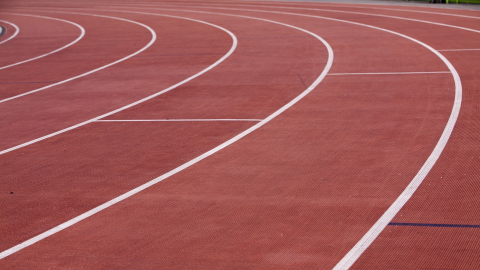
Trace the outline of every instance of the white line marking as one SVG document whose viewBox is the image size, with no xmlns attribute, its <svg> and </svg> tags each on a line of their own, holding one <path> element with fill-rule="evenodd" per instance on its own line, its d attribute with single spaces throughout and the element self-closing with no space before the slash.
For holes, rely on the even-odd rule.
<svg viewBox="0 0 480 270">
<path fill-rule="evenodd" d="M 42 16 L 26 14 L 8 13 L 0 13 L 1 14 L 17 15 L 22 16 L 36 17 L 41 18 L 54 20 L 68 23 L 73 25 L 79 28 L 81 32 L 80 36 L 76 39 L 70 43 L 60 48 L 48 53 L 32 58 L 19 62 L 12 64 L 6 66 L 0 67 L 0 70 L 3 69 L 18 65 L 38 59 L 55 53 L 60 51 L 76 43 L 84 37 L 85 33 L 85 31 L 83 27 L 73 22 L 61 19 Z"/>
<path fill-rule="evenodd" d="M 386 8 L 366 7 L 356 6 L 349 6 L 346 8 L 368 9 L 384 10 L 393 11 L 400 11 L 409 12 L 420 13 L 429 14 L 442 15 L 459 17 L 473 19 L 480 19 L 480 17 L 470 16 L 466 15 L 454 14 L 445 13 L 435 12 L 424 11 L 414 10 L 396 9 Z M 324 6 L 333 7 L 342 7 L 342 6 L 338 5 L 326 5 Z M 345 8 L 345 6 L 343 6 L 343 7 Z"/>
<path fill-rule="evenodd" d="M 402 193 L 380 218 L 356 244 L 338 263 L 333 269 L 336 270 L 341 270 L 349 269 L 378 236 L 411 197 L 416 190 L 423 181 L 431 169 L 438 159 L 446 145 L 454 127 L 460 111 L 462 96 L 462 87 L 460 78 L 457 72 L 451 63 L 440 53 L 428 45 L 411 37 L 389 30 L 369 25 L 353 22 L 338 19 L 319 16 L 286 12 L 241 9 L 221 8 L 219 9 L 238 10 L 272 13 L 307 17 L 331 20 L 357 25 L 363 26 L 391 33 L 408 39 L 425 47 L 436 55 L 446 64 L 454 79 L 455 85 L 455 98 L 453 107 L 449 119 L 441 136 L 433 151 L 417 174 Z M 433 22 L 419 21 L 420 22 L 462 29 L 475 32 L 480 32 L 475 30 L 441 24 Z M 391 17 L 398 19 L 412 20 L 412 19 L 397 17 Z M 187 11 L 183 9 L 177 11 Z"/>
<path fill-rule="evenodd" d="M 138 120 L 97 120 L 94 122 L 188 122 L 197 121 L 201 122 L 206 121 L 254 121 L 258 122 L 263 120 L 261 119 L 140 119 Z"/>
<path fill-rule="evenodd" d="M 10 25 L 14 27 L 15 29 L 15 33 L 13 35 L 6 39 L 0 42 L 0 44 L 2 44 L 12 39 L 16 36 L 17 36 L 20 30 L 19 27 L 12 23 L 4 20 L 0 20 L 0 22 L 2 22 Z"/>
<path fill-rule="evenodd" d="M 58 232 L 75 224 L 80 221 L 89 217 L 141 191 L 146 189 L 167 178 L 189 167 L 215 153 L 232 144 L 257 129 L 264 125 L 277 116 L 292 106 L 313 90 L 323 79 L 325 77 L 332 65 L 333 59 L 333 51 L 327 42 L 317 35 L 304 29 L 290 25 L 270 20 L 253 17 L 237 15 L 227 15 L 230 16 L 246 18 L 269 22 L 293 28 L 311 35 L 321 41 L 327 48 L 329 57 L 326 65 L 323 71 L 317 79 L 304 91 L 298 96 L 266 118 L 258 123 L 227 141 L 199 156 L 168 172 L 140 186 L 97 207 L 55 227 L 20 244 L 0 253 L 0 259 L 4 258 L 16 252 L 37 242 Z M 213 15 L 218 13 L 209 13 Z M 229 53 L 233 52 L 232 49 Z"/>
<path fill-rule="evenodd" d="M 327 9 L 319 8 L 305 8 L 289 7 L 273 6 L 275 7 L 269 6 L 253 5 L 237 4 L 230 4 L 230 6 L 241 6 L 260 7 L 267 8 L 290 9 L 304 10 L 317 11 L 322 11 L 338 13 L 342 13 L 353 14 L 374 16 L 381 17 L 398 19 L 424 23 L 437 25 L 454 28 L 460 29 L 473 32 L 480 33 L 480 31 L 468 28 L 446 24 L 415 19 L 393 16 L 378 14 L 365 13 L 361 12 L 343 11 Z M 238 10 L 240 9 L 203 6 L 196 6 L 193 8 L 201 8 L 222 9 Z M 246 11 L 267 12 L 278 13 L 282 14 L 281 12 L 274 11 L 260 10 L 256 10 L 242 9 Z M 179 5 L 166 4 L 161 6 L 172 6 L 179 7 Z M 283 14 L 287 14 L 293 15 L 294 13 L 284 12 Z M 302 14 L 305 16 L 310 16 L 315 17 L 315 15 Z M 154 6 L 159 7 L 159 5 L 142 5 L 145 6 Z M 210 5 L 216 5 L 214 4 L 207 4 Z M 207 5 L 206 3 L 202 5 Z M 317 17 L 322 17 L 321 15 Z"/>
<path fill-rule="evenodd" d="M 390 3 L 387 4 L 379 2 L 380 3 L 344 3 L 344 5 L 333 4 L 335 1 L 329 2 L 297 2 L 291 2 L 287 0 L 282 0 L 285 4 L 306 5 L 311 6 L 314 4 L 318 4 L 318 6 L 338 7 L 349 8 L 375 9 L 395 10 L 402 11 L 406 11 L 424 13 L 430 13 L 434 14 L 455 16 L 475 19 L 479 19 L 480 17 L 476 17 L 464 15 L 456 14 L 441 13 L 437 13 L 425 11 L 394 9 L 376 8 L 370 6 L 377 5 L 390 6 L 403 7 L 401 8 L 408 7 L 415 7 L 435 9 L 446 9 L 452 11 L 463 11 L 478 12 L 478 10 L 469 9 L 465 8 L 454 8 L 459 6 L 437 5 L 438 6 L 427 5 L 420 5 L 416 6 L 408 5 L 398 5 Z M 139 2 L 144 5 L 151 4 L 151 2 Z M 352 5 L 366 5 L 366 7 L 354 6 Z M 221 4 L 209 4 L 212 5 L 223 5 Z M 268 7 L 275 7 L 272 3 L 272 5 Z M 123 4 L 126 5 L 133 5 L 131 4 Z M 232 6 L 235 4 L 228 4 Z M 329 4 L 332 3 L 332 5 Z"/>
<path fill-rule="evenodd" d="M 413 74 L 439 74 L 452 73 L 449 71 L 440 71 L 436 72 L 393 72 L 375 73 L 330 73 L 327 75 L 394 75 Z"/>
<path fill-rule="evenodd" d="M 232 46 L 228 52 L 222 57 L 210 66 L 190 77 L 168 88 L 142 99 L 127 105 L 115 110 L 91 119 L 83 122 L 61 130 L 41 137 L 5 150 L 0 151 L 0 155 L 10 152 L 15 150 L 63 133 L 74 129 L 95 121 L 101 119 L 134 106 L 151 99 L 157 96 L 165 93 L 199 76 L 212 69 L 218 65 L 231 55 L 236 48 L 238 43 L 236 36 L 225 28 L 206 22 L 198 20 L 183 17 L 159 14 L 138 12 L 125 12 L 127 13 L 135 13 L 147 15 L 161 16 L 174 18 L 188 20 L 208 25 L 219 29 L 229 34 L 233 41 Z M 151 28 L 147 28 L 152 32 L 152 40 L 147 46 L 153 43 L 156 38 L 156 34 Z M 126 11 L 119 11 L 124 12 Z"/>
<path fill-rule="evenodd" d="M 479 51 L 480 49 L 445 49 L 443 50 L 436 50 L 439 51 Z"/>
<path fill-rule="evenodd" d="M 51 12 L 72 14 L 99 17 L 118 20 L 124 21 L 139 25 L 149 30 L 152 35 L 152 38 L 150 42 L 142 48 L 134 53 L 127 56 L 104 66 L 73 77 L 44 87 L 27 92 L 11 97 L 1 100 L 0 99 L 0 103 L 1 103 L 31 94 L 68 82 L 88 75 L 101 70 L 126 60 L 142 52 L 148 48 L 154 43 L 156 39 L 156 35 L 154 31 L 148 26 L 138 22 L 126 19 L 108 16 L 93 14 L 77 13 L 67 12 L 63 12 L 51 11 Z"/>
</svg>

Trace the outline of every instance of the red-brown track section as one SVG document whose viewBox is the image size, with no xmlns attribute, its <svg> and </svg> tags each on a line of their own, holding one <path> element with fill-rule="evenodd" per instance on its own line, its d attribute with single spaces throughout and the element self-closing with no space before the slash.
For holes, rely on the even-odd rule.
<svg viewBox="0 0 480 270">
<path fill-rule="evenodd" d="M 411 74 L 407 75 L 328 75 L 317 88 L 294 106 L 263 127 L 225 149 L 155 186 L 0 261 L 1 268 L 112 268 L 215 269 L 254 268 L 261 269 L 304 268 L 331 269 L 366 232 L 410 182 L 431 152 L 444 128 L 452 107 L 454 90 L 451 74 Z M 98 122 L 1 156 L 2 180 L 1 249 L 7 249 L 161 174 L 208 150 L 253 124 L 242 122 L 134 122 Z M 237 35 L 240 47 L 225 63 L 180 88 L 109 118 L 116 119 L 209 118 L 263 118 L 293 98 L 314 80 L 324 67 L 327 55 L 321 43 L 304 33 L 269 23 L 219 15 L 149 9 L 147 11 L 197 18 L 223 26 Z M 467 203 L 478 196 L 475 181 L 475 153 L 477 72 L 470 59 L 472 52 L 443 52 L 459 71 L 464 87 L 464 101 L 459 121 L 445 152 L 417 193 L 394 221 L 405 222 L 480 224 L 474 214 L 479 206 Z M 360 26 L 325 20 L 287 15 L 229 10 L 188 8 L 194 10 L 248 15 L 279 21 L 307 29 L 325 38 L 334 49 L 335 59 L 330 73 L 447 71 L 446 66 L 432 53 L 418 44 L 392 34 Z M 476 267 L 475 241 L 461 247 L 463 253 L 454 253 L 464 239 L 478 239 L 479 233 L 475 229 L 389 226 L 353 267 L 366 269 L 446 266 L 465 255 L 460 264 L 450 266 Z M 296 10 L 291 12 L 315 14 L 379 26 L 414 37 L 439 50 L 479 45 L 477 34 L 449 28 L 374 16 Z M 186 57 L 173 62 L 148 63 L 145 59 L 126 62 L 123 66 L 138 68 L 131 80 L 118 85 L 120 93 L 133 91 L 127 83 L 168 84 L 166 78 L 155 76 L 137 78 L 148 70 L 165 68 L 175 74 L 189 67 L 196 58 Z M 216 35 L 214 53 L 226 53 L 229 37 L 211 28 L 205 36 Z M 169 28 L 178 26 L 180 21 L 158 21 L 162 18 L 107 12 L 152 24 L 169 23 Z M 85 77 L 93 101 L 109 79 Z M 52 91 L 44 99 L 67 111 L 71 108 L 60 98 L 65 91 Z M 184 54 L 191 53 L 190 43 L 185 41 L 174 48 Z M 113 79 L 124 70 L 119 66 L 105 71 Z M 178 41 L 191 35 L 186 29 L 178 29 Z M 36 107 L 39 103 L 32 99 L 18 106 Z M 105 101 L 92 104 L 83 101 L 91 111 Z M 48 126 L 61 121 L 57 121 L 37 120 Z M 75 121 L 89 114 L 83 110 Z M 460 189 L 467 186 L 474 186 L 465 193 Z M 138 86 L 138 96 L 147 94 Z M 434 174 L 444 173 L 440 182 Z M 448 190 L 455 183 L 459 190 Z M 433 209 L 435 205 L 446 205 L 440 209 Z M 471 177 L 461 177 L 460 170 Z M 453 205 L 462 212 L 449 209 Z M 435 16 L 440 22 L 445 16 Z"/>
<path fill-rule="evenodd" d="M 66 45 L 77 39 L 82 32 L 74 25 L 59 21 L 43 18 L 38 18 L 0 13 L 1 19 L 11 22 L 18 26 L 20 30 L 19 34 L 12 40 L 1 45 L 0 67 L 7 66 L 39 56 L 48 53 Z M 3 79 L 0 83 L 5 84 L 9 78 L 10 74 L 6 74 L 1 78 Z M 17 52 L 21 50 L 21 55 Z M 1 12 L 5 11 L 2 8 Z"/>
<path fill-rule="evenodd" d="M 24 64 L 6 69 L 1 71 L 2 75 L 1 80 L 2 88 L 0 99 L 8 98 L 57 82 L 70 78 L 112 62 L 128 55 L 143 47 L 150 39 L 150 34 L 147 29 L 131 23 L 107 18 L 101 18 L 92 16 L 38 12 L 30 12 L 26 11 L 23 13 L 50 16 L 62 19 L 66 18 L 77 23 L 85 28 L 86 36 L 75 45 L 62 51 L 44 58 Z M 66 31 L 71 29 L 63 29 L 58 27 L 59 24 L 65 25 L 65 23 L 36 18 L 10 15 L 4 15 L 8 18 L 13 17 L 18 20 L 22 20 L 25 30 L 20 31 L 20 35 L 24 32 L 31 35 L 24 38 L 17 37 L 6 45 L 11 45 L 10 50 L 5 53 L 11 53 L 13 58 L 26 58 L 23 54 L 19 55 L 18 50 L 25 51 L 33 56 L 40 54 L 40 52 L 30 53 L 30 47 L 35 47 L 35 42 L 31 39 L 39 40 L 50 48 L 60 47 L 59 40 L 53 36 L 43 35 L 45 31 L 56 31 L 57 35 L 65 35 L 64 40 L 72 40 L 72 35 L 78 36 L 78 31 Z M 40 30 L 44 28 L 48 30 Z M 17 53 L 13 52 L 17 49 Z"/>
</svg>

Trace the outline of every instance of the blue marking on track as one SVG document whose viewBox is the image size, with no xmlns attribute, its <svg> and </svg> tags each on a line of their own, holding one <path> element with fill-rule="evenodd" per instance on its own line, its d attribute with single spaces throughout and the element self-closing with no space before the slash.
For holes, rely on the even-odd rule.
<svg viewBox="0 0 480 270">
<path fill-rule="evenodd" d="M 451 227 L 470 228 L 480 228 L 480 225 L 476 225 L 460 224 L 439 224 L 419 223 L 396 223 L 392 222 L 387 225 L 398 226 L 412 226 L 431 227 Z"/>
</svg>

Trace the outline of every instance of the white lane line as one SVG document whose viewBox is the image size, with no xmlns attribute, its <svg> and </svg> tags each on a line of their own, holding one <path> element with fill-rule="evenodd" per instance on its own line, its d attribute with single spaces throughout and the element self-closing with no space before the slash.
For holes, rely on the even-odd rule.
<svg viewBox="0 0 480 270">
<path fill-rule="evenodd" d="M 53 84 L 27 92 L 11 97 L 0 100 L 0 104 L 1 103 L 15 99 L 53 87 L 88 75 L 119 63 L 124 61 L 144 51 L 148 48 L 155 42 L 156 38 L 156 34 L 153 29 L 146 25 L 138 22 L 122 18 L 94 14 L 76 13 L 68 12 L 48 11 L 50 12 L 71 14 L 91 16 L 111 19 L 123 21 L 132 23 L 143 27 L 147 29 L 152 34 L 152 38 L 149 43 L 139 50 L 134 53 L 122 58 L 118 60 L 103 66 L 87 72 Z"/>
<path fill-rule="evenodd" d="M 231 55 L 236 48 L 238 43 L 236 36 L 228 30 L 224 28 L 217 25 L 202 21 L 184 17 L 175 16 L 159 14 L 138 12 L 125 12 L 127 13 L 137 13 L 146 15 L 150 15 L 167 17 L 180 19 L 192 21 L 208 25 L 219 29 L 227 33 L 233 39 L 232 45 L 229 51 L 222 57 L 214 63 L 208 67 L 192 76 L 168 88 L 120 108 L 83 122 L 50 134 L 41 137 L 19 145 L 10 148 L 5 150 L 0 151 L 0 155 L 10 152 L 35 143 L 55 136 L 74 129 L 95 121 L 101 119 L 134 106 L 151 99 L 157 96 L 165 93 L 172 90 L 181 85 L 186 83 L 191 80 L 199 76 L 212 69 L 218 65 Z M 152 34 L 152 39 L 150 43 L 143 49 L 145 49 L 155 41 L 156 35 L 154 31 L 146 25 Z M 72 14 L 78 14 L 77 12 Z M 124 12 L 126 11 L 119 11 Z"/>
<path fill-rule="evenodd" d="M 15 15 L 24 16 L 35 17 L 53 20 L 59 21 L 71 24 L 75 26 L 80 29 L 81 32 L 79 37 L 70 43 L 60 48 L 45 54 L 32 58 L 19 62 L 12 64 L 6 66 L 0 67 L 0 70 L 3 69 L 18 65 L 35 60 L 53 54 L 62 50 L 76 43 L 84 37 L 85 33 L 85 32 L 84 28 L 80 25 L 73 22 L 61 19 L 43 16 L 34 15 L 28 14 L 6 13 L 0 13 L 1 14 Z"/>
<path fill-rule="evenodd" d="M 444 49 L 442 50 L 437 50 L 440 51 L 479 51 L 480 49 Z"/>
<path fill-rule="evenodd" d="M 370 25 L 354 22 L 338 19 L 313 15 L 285 12 L 258 10 L 224 8 L 219 8 L 222 9 L 259 12 L 290 15 L 306 17 L 323 19 L 347 23 L 366 27 L 383 31 L 400 36 L 419 44 L 431 51 L 441 59 L 446 65 L 450 71 L 453 77 L 455 85 L 455 99 L 449 119 L 441 136 L 434 149 L 420 170 L 405 189 L 395 201 L 380 218 L 356 244 L 338 263 L 333 269 L 336 270 L 341 270 L 349 269 L 378 236 L 411 197 L 430 171 L 438 159 L 446 145 L 452 132 L 458 117 L 461 105 L 462 97 L 462 87 L 459 75 L 452 64 L 439 52 L 430 46 L 420 41 L 406 35 L 382 28 Z M 420 22 L 443 26 L 445 25 L 433 22 L 421 21 Z M 176 11 L 186 11 L 184 8 Z M 466 30 L 477 32 L 476 30 L 468 29 Z M 397 19 L 403 19 L 399 17 L 394 17 Z M 459 27 L 454 27 L 461 29 L 466 29 Z M 405 20 L 411 20 L 406 17 Z M 170 10 L 164 8 L 162 10 Z M 444 26 L 453 27 L 448 25 Z"/>
<path fill-rule="evenodd" d="M 442 15 L 459 17 L 473 19 L 480 19 L 480 17 L 470 16 L 466 15 L 454 14 L 444 13 L 438 12 L 434 12 L 415 10 L 395 9 L 387 8 L 367 7 L 355 6 L 351 5 L 353 6 L 344 6 L 342 7 L 344 8 L 348 8 L 367 9 L 383 10 L 394 11 L 400 11 L 409 12 L 420 13 L 429 14 Z M 333 7 L 341 7 L 343 6 L 338 5 L 326 5 L 324 6 Z"/>
<path fill-rule="evenodd" d="M 449 71 L 440 71 L 436 72 L 392 72 L 374 73 L 330 73 L 327 75 L 400 75 L 407 74 L 405 75 L 412 74 L 439 74 L 452 73 Z"/>
<path fill-rule="evenodd" d="M 15 28 L 15 33 L 11 36 L 8 38 L 0 42 L 0 44 L 2 44 L 12 39 L 16 36 L 17 36 L 20 31 L 19 27 L 16 25 L 10 22 L 4 20 L 0 20 L 0 22 L 2 22 L 10 25 Z"/>
<path fill-rule="evenodd" d="M 254 121 L 258 122 L 263 120 L 261 119 L 137 119 L 135 120 L 97 120 L 94 122 L 191 122 L 195 121 L 202 122 L 207 121 L 205 122 L 212 121 Z"/>
<path fill-rule="evenodd" d="M 258 123 L 227 141 L 199 156 L 168 172 L 140 186 L 97 207 L 51 229 L 24 242 L 0 253 L 0 259 L 4 258 L 18 251 L 35 243 L 56 233 L 77 223 L 78 222 L 91 216 L 148 188 L 173 175 L 191 166 L 208 157 L 239 140 L 267 123 L 274 118 L 279 115 L 299 101 L 314 89 L 325 77 L 332 65 L 333 61 L 333 50 L 327 42 L 317 35 L 304 29 L 278 22 L 260 18 L 228 14 L 227 16 L 232 16 L 264 21 L 293 28 L 311 35 L 318 39 L 327 47 L 328 53 L 328 60 L 324 69 L 318 78 L 304 91 L 298 96 L 266 118 Z M 218 13 L 209 13 L 213 15 Z M 232 49 L 229 53 L 233 52 Z M 236 38 L 235 41 L 236 46 Z"/>
<path fill-rule="evenodd" d="M 321 11 L 337 13 L 342 13 L 364 15 L 391 18 L 410 21 L 419 22 L 436 25 L 460 29 L 473 32 L 480 33 L 480 30 L 477 30 L 458 26 L 428 21 L 401 17 L 378 14 L 376 14 L 359 12 L 345 11 L 327 9 L 319 8 L 301 8 L 295 7 L 273 6 L 275 7 L 269 6 L 254 5 L 238 4 L 230 4 L 230 6 L 242 6 L 267 8 L 286 9 L 306 10 L 315 11 Z M 214 4 L 202 4 L 205 6 L 195 6 L 195 8 L 202 8 L 221 9 L 225 9 L 236 10 L 232 8 L 211 7 L 205 5 L 216 5 Z M 260 12 L 270 12 L 277 13 L 277 11 L 256 10 L 255 11 Z M 165 4 L 164 6 L 172 6 L 179 7 L 179 4 L 175 5 Z M 159 7 L 159 5 L 142 5 L 145 6 L 154 6 Z M 291 15 L 296 13 L 285 12 L 285 14 L 289 14 Z M 302 14 L 305 16 L 316 16 L 314 15 Z M 244 9 L 242 10 L 248 11 L 248 9 Z M 250 10 L 250 11 L 254 11 L 254 10 Z"/>
<path fill-rule="evenodd" d="M 322 2 L 324 3 L 316 2 L 317 3 L 311 2 L 310 3 L 304 2 L 295 2 L 287 3 L 290 1 L 283 1 L 282 5 L 283 4 L 290 4 L 312 6 L 313 4 L 317 4 L 317 6 L 337 7 L 350 8 L 375 9 L 393 10 L 413 12 L 423 13 L 427 13 L 443 15 L 455 16 L 475 19 L 479 19 L 480 17 L 476 17 L 472 16 L 456 14 L 441 13 L 424 11 L 412 10 L 392 9 L 380 8 L 370 7 L 374 5 L 390 6 L 403 7 L 401 8 L 410 7 L 415 7 L 413 6 L 403 5 L 398 5 L 390 3 L 387 4 L 383 3 L 344 3 L 344 5 L 332 4 L 334 2 Z M 463 11 L 478 12 L 478 10 L 475 10 L 463 8 L 453 8 L 452 6 L 436 5 L 438 6 L 427 5 L 422 6 L 415 6 L 416 8 L 421 7 L 419 8 L 436 9 L 444 9 L 452 11 Z M 152 3 L 150 2 L 139 2 L 144 5 Z M 212 5 L 224 5 L 222 4 L 209 4 Z M 366 5 L 366 7 L 359 7 L 361 5 Z M 277 7 L 272 4 L 272 5 L 268 7 Z M 234 4 L 228 4 L 232 6 L 236 4 Z M 354 5 L 359 5 L 359 6 L 352 6 Z M 194 4 L 199 4 L 198 2 Z"/>
</svg>

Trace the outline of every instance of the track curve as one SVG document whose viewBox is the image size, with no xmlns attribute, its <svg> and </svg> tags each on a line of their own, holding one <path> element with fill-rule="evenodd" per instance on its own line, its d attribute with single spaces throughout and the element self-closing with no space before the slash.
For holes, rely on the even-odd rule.
<svg viewBox="0 0 480 270">
<path fill-rule="evenodd" d="M 34 265 L 152 268 L 156 267 L 220 269 L 229 268 L 289 269 L 297 267 L 353 269 L 389 268 L 396 269 L 448 266 L 452 268 L 475 269 L 475 242 L 480 236 L 473 228 L 480 222 L 474 213 L 478 207 L 472 204 L 479 192 L 474 187 L 478 154 L 471 134 L 476 134 L 477 70 L 468 58 L 475 55 L 478 29 L 469 26 L 473 13 L 445 10 L 439 13 L 427 8 L 416 9 L 375 6 L 367 13 L 354 11 L 366 6 L 295 3 L 260 4 L 235 2 L 216 5 L 235 16 L 259 16 L 259 11 L 231 8 L 238 3 L 252 5 L 261 10 L 261 19 L 277 21 L 310 31 L 328 41 L 336 53 L 330 74 L 309 95 L 255 132 L 205 159 L 201 155 L 187 168 L 169 170 L 254 126 L 303 86 L 314 82 L 313 74 L 319 70 L 314 60 L 323 55 L 308 39 L 277 28 L 219 16 L 215 7 L 188 8 L 209 13 L 194 13 L 184 10 L 188 3 L 177 5 L 183 9 L 161 11 L 176 16 L 190 16 L 227 26 L 239 35 L 237 52 L 221 66 L 173 91 L 58 136 L 1 156 L 2 170 L 8 177 L 1 182 L 31 184 L 27 179 L 36 171 L 45 195 L 56 193 L 59 215 L 69 209 L 76 212 L 86 208 L 77 204 L 100 205 L 98 197 L 107 198 L 154 179 L 163 183 L 122 195 L 89 218 L 0 261 L 0 266 L 33 266 L 22 258 L 43 258 Z M 34 225 L 10 234 L 27 236 L 50 227 L 38 221 L 42 215 L 22 210 L 24 220 L 32 220 Z M 387 218 L 380 217 L 404 190 L 414 183 L 414 188 Z M 345 257 L 348 252 L 379 218 L 384 222 L 371 239 L 360 243 Z M 14 200 L 21 209 L 47 201 L 36 195 L 29 199 Z M 28 193 L 30 189 L 7 183 L 2 189 Z M 68 180 L 76 195 L 69 195 L 61 179 Z M 32 168 L 19 171 L 21 160 L 34 164 Z M 20 227 L 19 213 L 12 216 L 10 224 Z M 47 220 L 65 220 L 65 216 L 44 215 Z M 48 168 L 41 155 L 57 164 Z M 68 157 L 54 150 L 73 152 L 75 156 Z M 277 10 L 293 8 L 297 14 Z M 335 21 L 326 21 L 318 18 L 332 17 Z M 446 66 L 454 76 L 454 81 L 447 73 Z M 88 263 L 79 257 L 92 258 Z M 442 258 L 434 250 L 444 252 Z M 343 21 L 354 23 L 347 27 Z M 73 258 L 68 254 L 82 254 Z"/>
<path fill-rule="evenodd" d="M 71 46 L 78 42 L 78 41 L 82 39 L 85 34 L 85 29 L 80 25 L 70 21 L 53 18 L 44 16 L 31 15 L 27 14 L 9 14 L 12 15 L 17 15 L 31 17 L 45 18 L 46 19 L 55 20 L 67 23 L 75 26 L 80 29 L 80 35 L 73 41 L 66 45 L 47 53 L 42 55 L 38 56 L 25 60 L 15 63 L 3 66 L 0 67 L 0 70 L 25 63 L 42 58 L 43 57 L 53 54 Z"/>
</svg>

